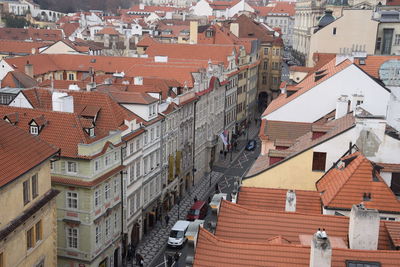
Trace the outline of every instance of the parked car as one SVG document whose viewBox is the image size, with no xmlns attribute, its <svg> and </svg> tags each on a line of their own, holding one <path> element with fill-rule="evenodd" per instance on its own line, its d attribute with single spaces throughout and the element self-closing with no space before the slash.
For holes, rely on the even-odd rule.
<svg viewBox="0 0 400 267">
<path fill-rule="evenodd" d="M 201 220 L 205 218 L 207 214 L 208 206 L 206 202 L 204 201 L 196 201 L 192 206 L 187 215 L 186 218 L 189 221 L 193 221 L 197 219 L 199 219 Z"/>
<path fill-rule="evenodd" d="M 249 140 L 245 148 L 247 151 L 254 151 L 257 145 L 256 141 L 254 140 Z"/>
<path fill-rule="evenodd" d="M 185 235 L 188 227 L 190 223 L 189 221 L 184 221 L 180 220 L 175 223 L 176 224 L 172 227 L 168 240 L 167 245 L 171 247 L 181 247 L 185 243 L 186 239 Z"/>
<path fill-rule="evenodd" d="M 286 63 L 290 66 L 292 66 L 297 64 L 293 61 L 291 60 Z"/>
</svg>

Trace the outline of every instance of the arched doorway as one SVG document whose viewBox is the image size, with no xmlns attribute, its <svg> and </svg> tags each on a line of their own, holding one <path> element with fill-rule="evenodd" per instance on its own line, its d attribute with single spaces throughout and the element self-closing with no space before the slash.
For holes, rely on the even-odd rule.
<svg viewBox="0 0 400 267">
<path fill-rule="evenodd" d="M 119 255 L 119 248 L 116 248 L 114 252 L 114 265 L 115 267 L 119 266 L 119 261 L 118 263 Z"/>
<path fill-rule="evenodd" d="M 138 242 L 139 244 L 140 236 L 140 227 L 139 223 L 136 222 L 133 226 L 131 233 L 131 244 L 137 246 Z"/>
</svg>

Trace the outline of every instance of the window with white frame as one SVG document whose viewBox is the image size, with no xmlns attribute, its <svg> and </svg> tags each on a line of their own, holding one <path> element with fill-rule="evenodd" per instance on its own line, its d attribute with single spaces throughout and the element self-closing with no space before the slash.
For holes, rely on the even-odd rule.
<svg viewBox="0 0 400 267">
<path fill-rule="evenodd" d="M 396 34 L 395 37 L 395 45 L 400 45 L 400 34 Z"/>
<path fill-rule="evenodd" d="M 95 207 L 98 207 L 100 205 L 101 201 L 101 190 L 99 189 L 97 189 L 94 194 L 94 201 Z"/>
<path fill-rule="evenodd" d="M 72 162 L 68 161 L 67 164 L 67 172 L 70 173 L 77 173 L 77 164 L 76 162 Z"/>
<path fill-rule="evenodd" d="M 109 154 L 105 156 L 104 161 L 106 167 L 110 165 L 111 163 L 111 157 Z"/>
<path fill-rule="evenodd" d="M 78 207 L 78 194 L 77 192 L 67 191 L 66 194 L 66 202 L 67 208 L 72 209 L 77 209 Z"/>
<path fill-rule="evenodd" d="M 140 177 L 141 174 L 140 169 L 141 165 L 140 167 L 140 161 L 137 161 L 136 164 L 136 178 Z"/>
<path fill-rule="evenodd" d="M 30 126 L 30 133 L 34 135 L 38 135 L 39 131 L 39 130 L 38 126 Z"/>
<path fill-rule="evenodd" d="M 155 164 L 154 155 L 155 157 L 154 153 L 154 151 L 150 156 L 150 166 L 151 170 L 154 168 Z"/>
<path fill-rule="evenodd" d="M 148 156 L 144 158 L 144 173 L 147 174 L 148 172 L 148 163 L 149 159 Z"/>
<path fill-rule="evenodd" d="M 130 153 L 131 155 L 134 151 L 134 143 L 132 143 L 134 142 L 130 143 L 129 147 L 130 149 Z"/>
<path fill-rule="evenodd" d="M 134 209 L 139 210 L 140 208 L 140 191 L 137 191 L 135 198 L 136 198 L 135 205 L 136 203 L 136 208 Z"/>
<path fill-rule="evenodd" d="M 101 243 L 101 226 L 102 225 L 98 224 L 95 229 L 95 242 L 97 246 Z"/>
<path fill-rule="evenodd" d="M 119 222 L 119 218 L 117 212 L 115 212 L 114 215 L 114 231 L 117 232 L 118 230 Z"/>
<path fill-rule="evenodd" d="M 109 183 L 107 182 L 105 185 L 104 189 L 105 193 L 105 201 L 108 201 L 111 197 L 111 188 Z"/>
<path fill-rule="evenodd" d="M 153 179 L 150 183 L 150 199 L 152 199 L 155 193 L 155 180 Z"/>
<path fill-rule="evenodd" d="M 129 213 L 131 217 L 134 213 L 135 211 L 135 199 L 133 195 L 131 198 L 130 196 L 129 203 Z"/>
<path fill-rule="evenodd" d="M 159 138 L 160 136 L 160 126 L 157 126 L 156 129 L 156 137 Z"/>
<path fill-rule="evenodd" d="M 137 139 L 136 142 L 136 150 L 139 150 L 140 148 L 140 139 Z"/>
<path fill-rule="evenodd" d="M 148 136 L 146 131 L 144 134 L 144 144 L 146 145 L 148 142 Z"/>
<path fill-rule="evenodd" d="M 100 169 L 100 160 L 96 160 L 94 163 L 94 168 L 95 172 L 98 172 Z"/>
<path fill-rule="evenodd" d="M 150 131 L 150 141 L 153 141 L 154 139 L 154 129 L 153 127 Z"/>
<path fill-rule="evenodd" d="M 108 240 L 110 236 L 111 231 L 110 227 L 111 229 L 111 224 L 110 219 L 109 217 L 105 219 L 105 236 L 106 240 Z"/>
<path fill-rule="evenodd" d="M 67 244 L 67 248 L 71 248 L 76 249 L 78 248 L 78 241 L 79 235 L 78 228 L 68 227 L 66 229 L 66 236 Z"/>
<path fill-rule="evenodd" d="M 148 184 L 146 185 L 145 185 L 143 190 L 144 198 L 144 203 L 145 205 L 148 201 L 148 199 L 149 189 Z"/>
<path fill-rule="evenodd" d="M 119 182 L 118 178 L 114 178 L 114 196 L 117 196 L 119 189 Z"/>
<path fill-rule="evenodd" d="M 135 176 L 134 163 L 132 163 L 129 167 L 129 183 L 131 183 L 135 180 Z"/>
</svg>

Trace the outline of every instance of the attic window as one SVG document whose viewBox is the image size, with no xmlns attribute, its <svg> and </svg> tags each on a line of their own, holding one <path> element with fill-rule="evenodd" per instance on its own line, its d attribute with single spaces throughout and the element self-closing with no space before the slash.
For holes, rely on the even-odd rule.
<svg viewBox="0 0 400 267">
<path fill-rule="evenodd" d="M 94 137 L 95 135 L 94 128 L 89 128 L 88 131 L 88 133 L 90 137 Z"/>
<path fill-rule="evenodd" d="M 371 201 L 371 193 L 368 193 L 364 192 L 363 195 L 363 201 Z"/>
<path fill-rule="evenodd" d="M 325 70 L 317 71 L 315 73 L 316 76 L 319 75 L 323 74 L 326 70 L 324 69 Z"/>
<path fill-rule="evenodd" d="M 365 60 L 366 59 L 362 58 L 360 59 L 359 60 L 359 64 L 361 65 L 365 65 L 366 63 L 365 64 Z"/>
<path fill-rule="evenodd" d="M 378 262 L 368 262 L 364 261 L 350 260 L 346 260 L 346 267 L 381 267 L 381 264 Z"/>
<path fill-rule="evenodd" d="M 30 133 L 33 135 L 38 135 L 39 133 L 39 127 L 37 126 L 30 126 Z"/>
<path fill-rule="evenodd" d="M 325 76 L 327 75 L 325 74 L 321 74 L 323 75 L 316 75 L 314 81 L 316 82 Z"/>
</svg>

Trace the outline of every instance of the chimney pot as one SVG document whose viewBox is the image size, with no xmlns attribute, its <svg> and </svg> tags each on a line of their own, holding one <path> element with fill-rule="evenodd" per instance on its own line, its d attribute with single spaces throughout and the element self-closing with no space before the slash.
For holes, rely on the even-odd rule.
<svg viewBox="0 0 400 267">
<path fill-rule="evenodd" d="M 380 218 L 379 214 L 377 210 L 367 209 L 361 204 L 359 205 L 353 205 L 352 209 L 350 213 L 349 230 L 349 243 L 350 249 L 358 249 L 373 250 L 377 250 L 379 233 Z M 365 196 L 370 196 L 370 194 L 364 193 Z"/>
<path fill-rule="evenodd" d="M 317 232 L 313 236 L 313 238 L 311 242 L 310 257 L 310 267 L 330 267 L 331 265 L 332 253 L 332 249 L 329 238 L 324 230 L 321 234 L 320 227 Z"/>
<path fill-rule="evenodd" d="M 286 199 L 285 210 L 287 212 L 295 212 L 296 210 L 296 194 L 294 190 L 288 190 L 286 195 Z"/>
</svg>

